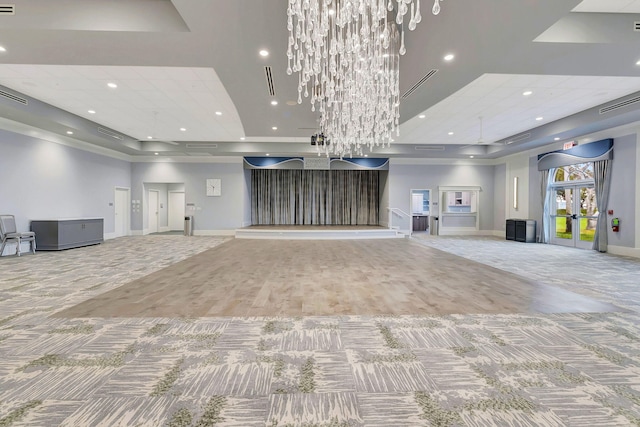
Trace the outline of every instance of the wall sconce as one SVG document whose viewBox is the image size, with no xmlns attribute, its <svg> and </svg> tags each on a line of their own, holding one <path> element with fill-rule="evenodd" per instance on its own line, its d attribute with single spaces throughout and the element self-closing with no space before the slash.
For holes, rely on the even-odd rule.
<svg viewBox="0 0 640 427">
<path fill-rule="evenodd" d="M 517 210 L 518 208 L 518 177 L 514 177 L 513 182 L 513 208 Z"/>
</svg>

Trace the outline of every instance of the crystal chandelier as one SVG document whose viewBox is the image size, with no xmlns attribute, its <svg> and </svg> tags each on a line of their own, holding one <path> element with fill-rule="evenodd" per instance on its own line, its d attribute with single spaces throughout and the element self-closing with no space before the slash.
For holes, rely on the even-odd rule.
<svg viewBox="0 0 640 427">
<path fill-rule="evenodd" d="M 421 20 L 420 0 L 288 0 L 288 74 L 298 73 L 298 103 L 302 104 L 302 97 L 309 98 L 312 105 L 312 111 L 319 113 L 319 131 L 323 135 L 325 143 L 316 145 L 319 154 L 346 156 L 363 156 L 363 148 L 388 147 L 394 135 L 399 136 L 399 55 L 405 55 L 404 33 L 405 15 L 409 15 L 408 28 L 413 31 Z M 431 13 L 438 15 L 440 9 L 439 0 L 435 0 Z"/>
</svg>

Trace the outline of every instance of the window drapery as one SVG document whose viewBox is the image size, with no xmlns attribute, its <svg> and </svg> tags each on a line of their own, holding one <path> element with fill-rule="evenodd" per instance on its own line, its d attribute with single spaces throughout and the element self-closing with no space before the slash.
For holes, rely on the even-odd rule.
<svg viewBox="0 0 640 427">
<path fill-rule="evenodd" d="M 594 244 L 593 249 L 602 252 L 606 252 L 608 248 L 607 226 L 607 217 L 606 213 L 610 190 L 611 166 L 609 160 L 594 161 L 594 175 L 596 199 L 598 214 L 596 225 L 596 230 L 594 236 Z"/>
</svg>

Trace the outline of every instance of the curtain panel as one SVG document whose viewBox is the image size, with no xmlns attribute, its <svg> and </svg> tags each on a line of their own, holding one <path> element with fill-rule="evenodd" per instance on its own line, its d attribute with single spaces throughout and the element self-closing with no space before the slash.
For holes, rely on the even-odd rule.
<svg viewBox="0 0 640 427">
<path fill-rule="evenodd" d="M 251 193 L 252 224 L 257 225 L 379 225 L 379 171 L 363 170 L 299 170 L 255 169 L 251 171 L 252 188 Z"/>
<path fill-rule="evenodd" d="M 596 199 L 598 214 L 596 225 L 596 230 L 594 236 L 594 244 L 593 249 L 602 252 L 607 252 L 608 246 L 608 238 L 607 233 L 608 229 L 607 218 L 607 209 L 610 189 L 611 171 L 611 166 L 609 160 L 594 161 L 594 175 Z"/>
</svg>

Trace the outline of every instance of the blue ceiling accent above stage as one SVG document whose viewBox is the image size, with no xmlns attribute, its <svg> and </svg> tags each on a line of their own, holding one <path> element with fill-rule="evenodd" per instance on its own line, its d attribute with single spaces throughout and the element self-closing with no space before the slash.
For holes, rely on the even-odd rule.
<svg viewBox="0 0 640 427">
<path fill-rule="evenodd" d="M 575 164 L 609 159 L 613 159 L 613 151 L 614 139 L 606 139 L 581 145 L 565 150 L 559 150 L 538 155 L 538 170 L 546 170 L 552 168 L 566 166 Z"/>
<path fill-rule="evenodd" d="M 247 169 L 305 169 L 304 164 L 304 157 L 244 157 L 244 167 Z M 389 162 L 389 158 L 352 158 L 348 159 L 332 158 L 329 163 L 329 168 L 333 170 L 347 170 L 351 169 L 366 170 L 388 170 Z"/>
</svg>

